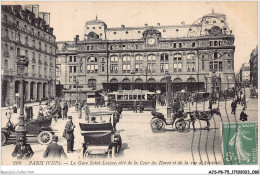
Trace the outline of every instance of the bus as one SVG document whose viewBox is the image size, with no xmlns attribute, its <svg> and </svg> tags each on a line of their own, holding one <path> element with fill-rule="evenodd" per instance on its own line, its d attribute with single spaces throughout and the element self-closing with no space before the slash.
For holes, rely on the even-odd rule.
<svg viewBox="0 0 260 175">
<path fill-rule="evenodd" d="M 128 108 L 133 109 L 134 104 L 135 100 L 138 107 L 140 103 L 140 101 L 142 101 L 143 107 L 146 108 L 151 108 L 155 109 L 156 107 L 156 93 L 145 90 L 120 90 L 108 94 L 108 106 L 110 107 L 115 104 L 117 104 L 121 105 L 122 108 Z"/>
</svg>

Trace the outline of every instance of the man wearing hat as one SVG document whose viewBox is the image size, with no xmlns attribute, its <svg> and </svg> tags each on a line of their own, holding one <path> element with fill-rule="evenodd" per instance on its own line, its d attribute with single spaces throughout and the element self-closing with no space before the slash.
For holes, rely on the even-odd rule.
<svg viewBox="0 0 260 175">
<path fill-rule="evenodd" d="M 246 110 L 244 107 L 240 115 L 240 120 L 244 122 L 245 121 L 247 121 L 248 115 L 246 114 Z"/>
<path fill-rule="evenodd" d="M 68 116 L 69 121 L 66 123 L 65 128 L 66 132 L 67 146 L 67 153 L 73 152 L 74 150 L 73 151 L 74 143 L 74 130 L 75 126 L 72 121 L 72 116 Z"/>
<path fill-rule="evenodd" d="M 12 154 L 12 157 L 17 157 L 17 159 L 30 159 L 34 154 L 34 153 L 30 145 L 28 144 L 26 144 L 26 140 L 27 140 L 25 136 L 20 136 L 18 140 L 18 144 L 16 145 L 14 150 Z"/>
<path fill-rule="evenodd" d="M 44 119 L 43 109 L 41 105 L 39 108 L 38 117 L 39 120 Z"/>
<path fill-rule="evenodd" d="M 57 144 L 58 138 L 58 136 L 53 136 L 53 143 L 51 145 L 47 146 L 47 147 L 43 155 L 44 158 L 61 158 L 62 155 L 64 158 L 68 158 L 67 157 L 62 146 Z"/>
</svg>

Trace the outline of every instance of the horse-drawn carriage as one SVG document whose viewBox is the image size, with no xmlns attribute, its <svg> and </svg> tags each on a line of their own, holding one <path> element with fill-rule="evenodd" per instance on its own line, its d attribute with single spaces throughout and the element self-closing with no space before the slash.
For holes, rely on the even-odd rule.
<svg viewBox="0 0 260 175">
<path fill-rule="evenodd" d="M 54 135 L 54 130 L 50 127 L 52 122 L 52 118 L 47 117 L 44 119 L 40 119 L 42 120 L 37 119 L 25 120 L 25 127 L 27 131 L 26 136 L 27 137 L 37 137 L 39 143 L 44 145 L 49 144 L 51 143 L 53 135 Z M 1 133 L 1 145 L 3 146 L 7 141 L 14 142 L 16 141 L 16 138 L 17 134 L 15 130 L 16 127 L 9 121 L 8 122 L 7 127 L 2 128 Z"/>
<path fill-rule="evenodd" d="M 99 116 L 102 118 L 101 123 L 96 123 L 96 120 L 93 121 L 93 123 L 79 123 L 81 131 L 81 135 L 84 136 L 84 142 L 82 146 L 83 148 L 83 158 L 85 158 L 89 156 L 90 155 L 94 155 L 107 154 L 108 157 L 113 157 L 118 154 L 122 145 L 122 140 L 120 135 L 118 131 L 116 131 L 114 126 L 115 122 L 113 122 L 114 118 L 113 114 L 110 113 L 112 112 L 104 113 L 106 112 L 102 112 L 98 114 L 96 114 L 96 117 Z M 102 119 L 108 118 L 109 116 L 109 120 L 104 120 Z"/>
<path fill-rule="evenodd" d="M 190 112 L 176 111 L 172 114 L 170 121 L 168 122 L 162 113 L 160 113 L 153 111 L 152 113 L 153 117 L 150 122 L 151 128 L 153 132 L 156 132 L 164 130 L 166 125 L 172 125 L 172 129 L 174 124 L 175 124 L 175 128 L 180 132 L 188 132 L 190 128 L 190 124 L 192 123 L 194 131 L 196 130 L 195 127 L 195 121 L 197 120 L 206 121 L 207 125 L 206 129 L 208 130 L 210 126 L 210 124 L 209 122 L 212 118 L 214 114 L 221 116 L 221 114 L 218 108 L 216 108 L 209 111 L 194 111 Z"/>
<path fill-rule="evenodd" d="M 250 91 L 250 98 L 257 98 L 258 96 L 258 92 L 256 88 L 251 88 Z"/>
</svg>

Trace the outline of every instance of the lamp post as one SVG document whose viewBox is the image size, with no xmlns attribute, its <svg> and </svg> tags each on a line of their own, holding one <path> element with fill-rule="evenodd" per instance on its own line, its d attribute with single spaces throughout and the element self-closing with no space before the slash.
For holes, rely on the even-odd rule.
<svg viewBox="0 0 260 175">
<path fill-rule="evenodd" d="M 167 99 L 166 97 L 167 103 L 167 118 L 171 118 L 171 107 L 170 105 L 171 101 L 170 103 L 171 99 L 171 77 L 169 73 L 168 72 L 167 70 L 165 73 L 165 75 L 167 82 L 166 86 L 167 92 Z"/>
<path fill-rule="evenodd" d="M 49 77 L 48 82 L 48 106 L 50 106 L 51 98 L 51 91 L 50 93 L 51 89 L 52 88 L 50 88 L 52 83 L 52 79 L 53 78 Z"/>
<path fill-rule="evenodd" d="M 23 94 L 24 88 L 24 76 L 27 72 L 26 73 L 29 62 L 28 58 L 24 56 L 19 56 L 21 57 L 18 57 L 17 65 L 18 75 L 22 76 L 21 77 L 21 83 L 20 98 L 21 96 L 20 105 L 20 113 L 18 125 L 18 129 L 16 130 L 17 134 L 17 144 L 21 138 L 25 140 L 26 140 L 26 133 L 27 131 L 24 124 L 24 92 Z"/>
<path fill-rule="evenodd" d="M 134 78 L 135 72 L 133 71 L 131 72 L 132 78 L 132 85 L 131 90 L 135 89 L 134 88 Z"/>
<path fill-rule="evenodd" d="M 75 79 L 76 89 L 76 99 L 75 110 L 78 111 L 78 85 L 79 83 L 77 79 Z"/>
</svg>

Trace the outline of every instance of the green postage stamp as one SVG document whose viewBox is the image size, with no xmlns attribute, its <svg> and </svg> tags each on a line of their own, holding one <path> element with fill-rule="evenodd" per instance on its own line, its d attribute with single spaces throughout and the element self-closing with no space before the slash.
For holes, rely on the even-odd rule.
<svg viewBox="0 0 260 175">
<path fill-rule="evenodd" d="M 226 123 L 222 125 L 222 143 L 223 157 L 224 165 L 244 165 L 257 164 L 258 160 L 257 139 L 257 128 L 256 123 L 251 122 L 249 123 L 229 123 L 231 124 Z"/>
</svg>

